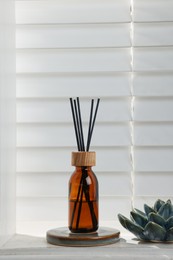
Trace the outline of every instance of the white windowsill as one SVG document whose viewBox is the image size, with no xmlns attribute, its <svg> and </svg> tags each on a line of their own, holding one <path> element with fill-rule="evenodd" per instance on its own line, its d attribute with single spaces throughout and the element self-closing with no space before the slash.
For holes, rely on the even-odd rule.
<svg viewBox="0 0 173 260">
<path fill-rule="evenodd" d="M 145 259 L 149 260 L 154 258 L 160 260 L 169 260 L 173 259 L 173 248 L 172 244 L 150 243 L 141 243 L 133 239 L 133 236 L 127 235 L 123 236 L 120 241 L 114 244 L 105 246 L 97 247 L 88 247 L 90 248 L 79 247 L 75 248 L 69 247 L 54 246 L 47 243 L 44 237 L 37 237 L 17 234 L 12 237 L 0 250 L 0 260 L 11 259 L 15 260 L 26 259 L 45 259 L 49 260 L 54 259 L 60 260 L 61 259 L 65 260 L 70 259 L 83 259 L 88 260 L 94 258 L 98 260 L 107 259 L 112 259 L 121 260 L 126 259 L 141 260 Z"/>
</svg>

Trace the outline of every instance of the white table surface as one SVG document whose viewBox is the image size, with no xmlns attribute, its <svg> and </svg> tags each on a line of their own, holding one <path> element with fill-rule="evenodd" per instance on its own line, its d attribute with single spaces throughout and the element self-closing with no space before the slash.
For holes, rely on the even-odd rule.
<svg viewBox="0 0 173 260">
<path fill-rule="evenodd" d="M 51 245 L 46 242 L 45 238 L 35 237 L 17 234 L 10 239 L 5 245 L 1 247 L 0 252 L 0 260 L 11 259 L 15 260 L 26 259 L 28 260 L 33 259 L 45 259 L 49 260 L 54 259 L 60 260 L 77 259 L 77 260 L 82 259 L 87 260 L 92 259 L 99 260 L 106 259 L 110 260 L 114 259 L 119 260 L 127 259 L 142 260 L 144 259 L 173 260 L 173 244 L 151 243 L 143 243 L 133 239 L 133 236 L 127 236 L 121 237 L 120 241 L 114 244 L 105 246 L 95 247 L 72 247 L 67 247 L 55 246 Z"/>
</svg>

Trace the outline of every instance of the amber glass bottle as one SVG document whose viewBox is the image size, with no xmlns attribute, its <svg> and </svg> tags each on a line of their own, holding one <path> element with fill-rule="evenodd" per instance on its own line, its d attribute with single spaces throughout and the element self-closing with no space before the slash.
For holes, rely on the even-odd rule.
<svg viewBox="0 0 173 260">
<path fill-rule="evenodd" d="M 76 233 L 87 233 L 96 231 L 98 228 L 98 182 L 96 177 L 92 169 L 95 164 L 95 152 L 72 152 L 72 165 L 76 167 L 76 168 L 69 181 L 69 228 L 71 232 Z"/>
</svg>

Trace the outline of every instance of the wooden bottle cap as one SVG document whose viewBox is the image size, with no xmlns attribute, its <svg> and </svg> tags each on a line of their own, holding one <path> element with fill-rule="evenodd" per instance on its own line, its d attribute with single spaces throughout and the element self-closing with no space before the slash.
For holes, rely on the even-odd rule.
<svg viewBox="0 0 173 260">
<path fill-rule="evenodd" d="M 72 152 L 71 165 L 74 166 L 95 166 L 96 164 L 96 153 L 94 152 Z"/>
</svg>

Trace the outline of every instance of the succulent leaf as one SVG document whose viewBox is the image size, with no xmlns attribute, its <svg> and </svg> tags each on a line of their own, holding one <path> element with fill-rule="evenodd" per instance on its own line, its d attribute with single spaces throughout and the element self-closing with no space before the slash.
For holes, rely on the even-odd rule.
<svg viewBox="0 0 173 260">
<path fill-rule="evenodd" d="M 143 234 L 144 229 L 141 227 L 132 222 L 133 221 L 127 220 L 126 223 L 126 228 L 131 232 L 138 238 L 142 239 L 146 239 L 145 238 Z"/>
<path fill-rule="evenodd" d="M 173 206 L 171 202 L 171 210 L 170 217 L 173 216 Z"/>
<path fill-rule="evenodd" d="M 168 198 L 167 203 L 173 204 L 172 203 L 170 199 L 169 200 Z"/>
<path fill-rule="evenodd" d="M 168 203 L 170 204 L 170 217 L 173 216 L 173 207 L 172 203 L 170 199 L 168 199 L 167 202 Z"/>
<path fill-rule="evenodd" d="M 151 212 L 148 216 L 148 221 L 153 222 L 163 227 L 165 227 L 166 223 L 166 222 L 161 216 L 156 213 Z"/>
<path fill-rule="evenodd" d="M 144 217 L 146 217 L 146 214 L 140 210 L 135 208 L 134 207 L 134 211 L 138 213 Z"/>
<path fill-rule="evenodd" d="M 143 232 L 144 229 L 134 223 L 128 219 L 124 216 L 120 214 L 118 214 L 118 216 L 119 220 L 123 227 L 127 229 L 129 231 L 133 233 L 137 238 L 144 239 Z"/>
<path fill-rule="evenodd" d="M 164 241 L 166 237 L 166 230 L 164 228 L 157 224 L 153 222 L 149 222 L 146 226 L 143 233 L 145 236 L 147 240 L 156 241 Z"/>
<path fill-rule="evenodd" d="M 173 241 L 173 226 L 172 228 L 168 230 L 166 238 L 166 241 Z"/>
<path fill-rule="evenodd" d="M 152 212 L 156 213 L 155 212 L 155 210 L 147 205 L 148 204 L 144 204 L 144 210 L 147 216 Z"/>
<path fill-rule="evenodd" d="M 171 215 L 172 211 L 172 204 L 171 206 L 170 202 L 167 202 L 161 206 L 158 212 L 158 214 L 164 218 L 166 221 L 172 214 Z"/>
<path fill-rule="evenodd" d="M 172 226 L 173 228 L 173 216 L 169 218 L 168 218 L 166 222 L 165 226 L 167 230 L 171 228 Z"/>
<path fill-rule="evenodd" d="M 132 211 L 131 211 L 130 215 L 131 215 L 133 221 L 138 225 L 144 228 L 148 222 L 147 218 L 136 212 Z"/>
<path fill-rule="evenodd" d="M 121 224 L 124 228 L 128 228 L 126 226 L 126 222 L 128 219 L 124 216 L 122 214 L 118 214 L 118 218 Z"/>
<path fill-rule="evenodd" d="M 165 204 L 165 202 L 159 199 L 155 202 L 154 207 L 154 209 L 157 213 L 158 211 L 159 210 L 161 206 Z"/>
</svg>

